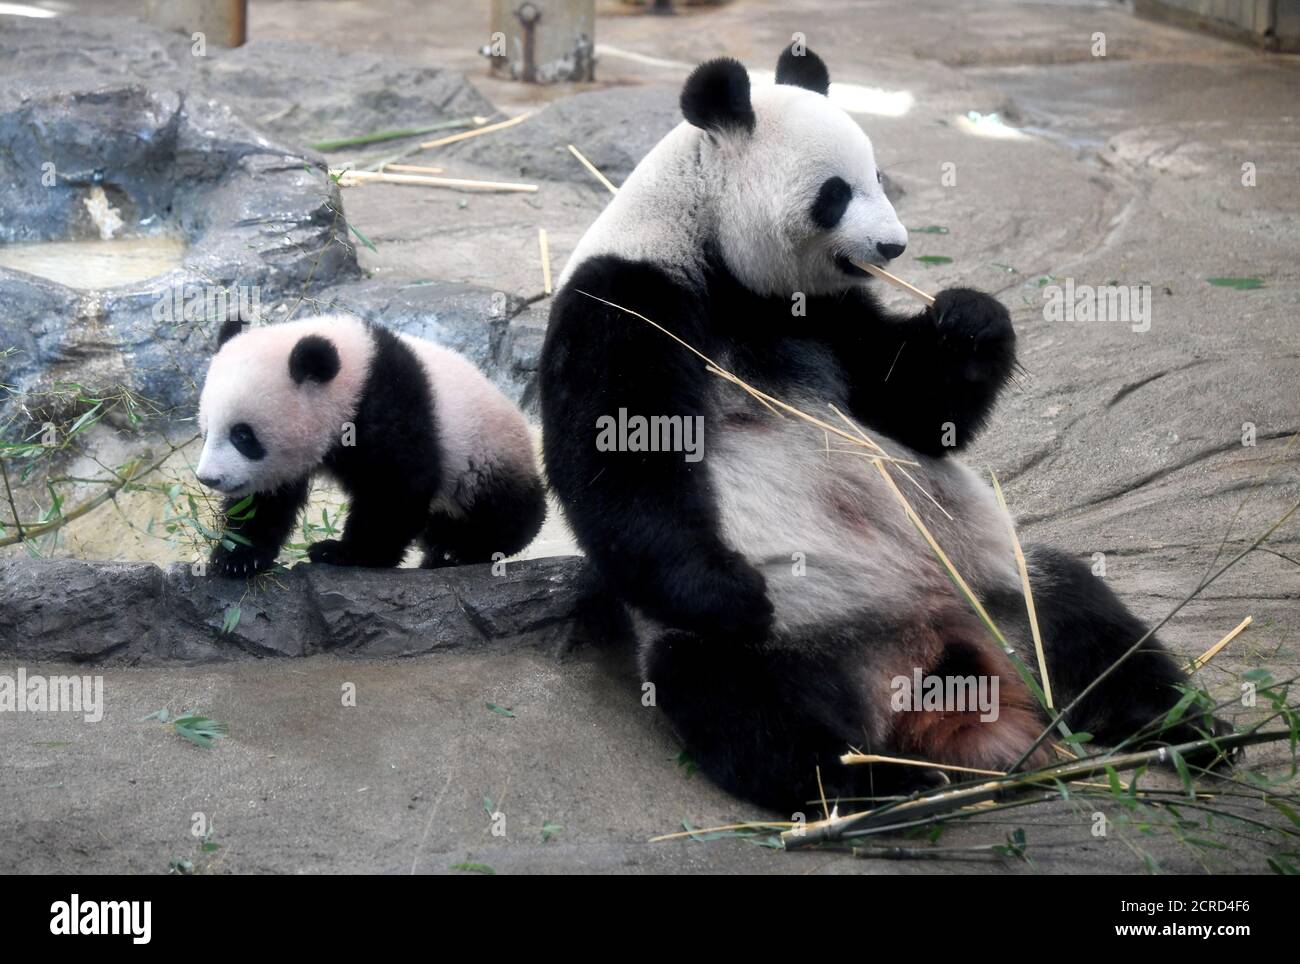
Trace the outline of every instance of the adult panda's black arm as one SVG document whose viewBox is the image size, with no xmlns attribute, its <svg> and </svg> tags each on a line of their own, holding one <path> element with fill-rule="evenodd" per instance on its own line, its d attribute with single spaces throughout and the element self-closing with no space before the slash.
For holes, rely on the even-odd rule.
<svg viewBox="0 0 1300 964">
<path fill-rule="evenodd" d="M 968 445 L 984 425 L 1015 364 L 1015 336 L 1007 309 L 993 297 L 972 289 L 955 288 L 940 292 L 934 305 L 913 316 L 894 316 L 884 312 L 867 290 L 855 290 L 843 298 L 809 304 L 808 320 L 818 326 L 835 352 L 850 381 L 850 406 L 856 418 L 918 451 L 937 456 Z"/>
<path fill-rule="evenodd" d="M 224 502 L 225 538 L 234 544 L 232 549 L 219 543 L 213 548 L 210 564 L 219 574 L 239 576 L 270 568 L 291 533 L 299 512 L 306 503 L 309 479 L 305 478 L 286 484 L 273 491 L 255 494 L 250 505 L 231 517 L 231 511 L 243 500 L 230 498 Z M 228 537 L 232 531 L 239 539 Z"/>
<path fill-rule="evenodd" d="M 623 598 L 657 619 L 682 628 L 730 633 L 762 633 L 772 620 L 763 577 L 722 539 L 705 460 L 689 463 L 682 452 L 599 451 L 597 447 L 598 419 L 620 415 L 703 417 L 708 446 L 707 374 L 702 361 L 645 321 L 595 298 L 637 311 L 695 346 L 708 344 L 698 296 L 653 266 L 602 256 L 584 261 L 555 299 L 538 375 L 548 478 L 579 541 L 607 583 Z"/>
</svg>

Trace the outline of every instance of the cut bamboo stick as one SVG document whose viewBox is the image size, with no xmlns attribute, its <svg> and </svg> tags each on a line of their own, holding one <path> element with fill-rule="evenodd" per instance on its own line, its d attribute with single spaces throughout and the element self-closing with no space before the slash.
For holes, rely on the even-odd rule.
<svg viewBox="0 0 1300 964">
<path fill-rule="evenodd" d="M 544 292 L 548 295 L 552 294 L 552 278 L 547 231 L 543 228 L 538 228 L 538 240 L 544 285 Z"/>
<path fill-rule="evenodd" d="M 873 275 L 882 279 L 911 294 L 928 305 L 934 305 L 935 301 L 934 297 L 878 266 L 866 262 L 850 261 L 857 267 L 868 272 Z"/>
<path fill-rule="evenodd" d="M 568 144 L 568 149 L 587 170 L 604 186 L 608 189 L 611 194 L 617 194 L 617 189 L 600 170 L 595 167 L 573 144 Z"/>
<path fill-rule="evenodd" d="M 1195 672 L 1204 666 L 1228 644 L 1245 630 L 1252 622 L 1252 617 L 1248 616 L 1222 639 L 1203 654 L 1192 661 L 1190 671 Z"/>
<path fill-rule="evenodd" d="M 849 765 L 880 763 L 904 765 L 933 769 L 989 776 L 1006 776 L 1005 771 L 984 769 L 953 765 L 874 754 L 865 754 L 853 752 L 840 755 L 840 764 Z"/>
<path fill-rule="evenodd" d="M 994 473 L 990 471 L 993 486 L 999 506 L 1007 516 L 1011 540 L 1021 582 L 1033 641 L 1035 648 L 1046 705 L 1050 711 L 1055 709 L 1047 664 L 1025 558 L 1016 530 L 999 483 Z"/>
<path fill-rule="evenodd" d="M 382 166 L 380 170 L 381 173 L 393 172 L 414 174 L 431 175 L 438 175 L 444 173 L 444 169 L 439 167 L 433 167 L 417 165 L 390 163 Z"/>
<path fill-rule="evenodd" d="M 425 142 L 420 143 L 420 149 L 428 149 L 446 145 L 510 127 L 520 123 L 536 112 L 530 112 L 507 120 Z"/>
<path fill-rule="evenodd" d="M 520 192 L 538 192 L 538 185 L 508 182 L 484 181 L 480 180 L 438 177 L 410 174 L 392 174 L 380 172 L 356 171 L 333 172 L 338 174 L 340 185 L 351 186 L 361 183 L 371 182 L 401 184 L 469 190 Z"/>
</svg>

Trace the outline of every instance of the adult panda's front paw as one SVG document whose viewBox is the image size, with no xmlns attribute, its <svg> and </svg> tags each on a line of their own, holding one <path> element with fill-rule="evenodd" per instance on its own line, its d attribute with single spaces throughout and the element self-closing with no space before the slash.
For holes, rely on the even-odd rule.
<svg viewBox="0 0 1300 964">
<path fill-rule="evenodd" d="M 1010 358 L 1014 348 L 1015 334 L 1008 311 L 998 300 L 983 292 L 967 288 L 945 289 L 937 295 L 932 310 L 940 342 L 949 351 L 965 357 Z"/>
<path fill-rule="evenodd" d="M 219 575 L 230 577 L 247 577 L 272 568 L 278 555 L 278 547 L 273 549 L 240 544 L 235 544 L 233 548 L 227 548 L 224 544 L 219 544 L 213 549 L 209 563 L 210 570 Z"/>
<path fill-rule="evenodd" d="M 767 595 L 765 578 L 741 554 L 732 551 L 707 554 L 694 560 L 675 575 L 677 582 L 670 592 L 670 612 L 666 615 L 670 623 L 702 634 L 759 639 L 766 635 L 773 621 L 774 609 Z"/>
</svg>

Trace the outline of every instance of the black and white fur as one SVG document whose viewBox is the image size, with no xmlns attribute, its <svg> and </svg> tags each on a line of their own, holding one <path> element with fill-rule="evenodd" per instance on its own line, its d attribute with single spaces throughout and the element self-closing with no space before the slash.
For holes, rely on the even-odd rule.
<svg viewBox="0 0 1300 964">
<path fill-rule="evenodd" d="M 253 494 L 252 517 L 229 524 L 245 543 L 215 547 L 210 563 L 223 574 L 242 575 L 272 566 L 307 498 L 309 478 L 320 469 L 336 478 L 351 500 L 341 539 L 315 542 L 307 552 L 312 562 L 388 568 L 399 564 L 412 541 L 422 541 L 424 568 L 489 561 L 497 553 L 509 555 L 525 547 L 539 531 L 545 515 L 544 493 L 523 414 L 468 361 L 447 348 L 343 316 L 323 316 L 244 330 L 236 320 L 222 327 L 200 400 L 199 424 L 206 440 L 196 473 L 203 484 L 227 495 L 226 510 Z"/>
<path fill-rule="evenodd" d="M 701 65 L 685 84 L 681 102 L 685 119 L 644 159 L 576 247 L 554 305 L 539 373 L 545 461 L 550 483 L 606 594 L 630 605 L 654 628 L 637 643 L 640 668 L 689 753 L 723 787 L 759 803 L 794 811 L 818 796 L 817 767 L 827 796 L 871 794 L 911 786 L 915 768 L 842 766 L 838 757 L 851 747 L 974 767 L 1005 768 L 1027 750 L 1044 723 L 1031 694 L 965 602 L 874 467 L 795 417 L 779 418 L 744 391 L 707 371 L 698 357 L 622 307 L 646 316 L 769 395 L 838 425 L 832 403 L 896 457 L 915 461 L 912 484 L 893 472 L 913 506 L 1004 630 L 1025 643 L 1025 615 L 1007 518 L 988 487 L 943 445 L 948 422 L 961 449 L 981 430 L 1014 365 L 1015 337 L 1008 313 L 993 297 L 967 288 L 942 291 L 931 309 L 902 317 L 883 311 L 848 258 L 882 264 L 901 253 L 908 237 L 883 192 L 869 139 L 826 95 L 829 75 L 818 57 L 784 52 L 774 85 L 752 91 L 743 66 L 726 58 Z M 1030 548 L 1030 567 L 1057 705 L 1063 705 L 1143 634 L 1143 627 L 1087 568 L 1061 552 Z M 1071 714 L 1069 724 L 1104 741 L 1126 737 L 1176 703 L 1183 675 L 1154 640 Z M 927 675 L 997 675 L 1001 686 L 1000 719 L 983 725 L 970 713 L 892 713 L 889 683 L 918 667 Z M 597 420 L 623 408 L 630 414 L 704 417 L 704 458 L 693 464 L 677 453 L 597 451 Z M 797 292 L 807 299 L 804 317 L 791 312 Z"/>
</svg>

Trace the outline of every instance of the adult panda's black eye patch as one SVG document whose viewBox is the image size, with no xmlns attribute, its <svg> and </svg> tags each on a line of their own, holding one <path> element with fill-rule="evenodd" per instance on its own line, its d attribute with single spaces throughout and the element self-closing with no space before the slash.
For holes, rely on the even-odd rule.
<svg viewBox="0 0 1300 964">
<path fill-rule="evenodd" d="M 244 456 L 253 461 L 262 459 L 265 455 L 265 450 L 253 429 L 246 423 L 238 423 L 231 428 L 229 434 L 230 443 Z"/>
<path fill-rule="evenodd" d="M 834 175 L 823 183 L 811 208 L 810 215 L 814 224 L 825 230 L 829 230 L 839 223 L 852 197 L 852 189 L 845 180 Z"/>
</svg>

